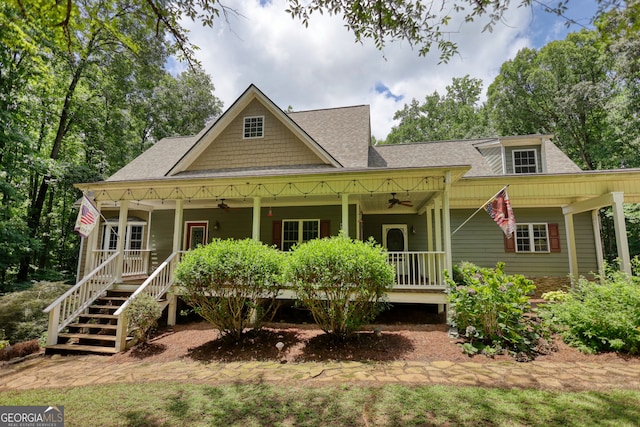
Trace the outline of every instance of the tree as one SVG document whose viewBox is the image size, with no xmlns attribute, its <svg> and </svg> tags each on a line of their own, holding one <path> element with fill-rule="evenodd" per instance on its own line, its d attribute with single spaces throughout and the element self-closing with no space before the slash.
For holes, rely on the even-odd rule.
<svg viewBox="0 0 640 427">
<path fill-rule="evenodd" d="M 538 50 L 524 49 L 518 53 L 514 59 L 503 64 L 499 75 L 488 90 L 488 105 L 494 126 L 503 134 L 554 133 L 561 149 L 579 165 L 588 169 L 615 168 L 623 164 L 640 164 L 638 155 L 627 150 L 626 141 L 613 137 L 612 119 L 621 110 L 614 105 L 624 89 L 613 79 L 613 59 L 602 50 L 597 32 L 583 31 L 569 34 L 566 40 L 553 42 Z"/>
<path fill-rule="evenodd" d="M 460 78 L 454 78 L 451 85 L 446 88 L 447 93 L 443 96 L 439 95 L 437 91 L 430 95 L 426 96 L 424 104 L 420 104 L 414 98 L 411 103 L 395 113 L 394 120 L 400 120 L 400 124 L 392 129 L 386 140 L 389 144 L 473 138 L 493 135 L 488 123 L 488 119 L 483 106 L 479 104 L 482 90 L 482 83 L 480 79 L 471 78 L 467 76 Z"/>
</svg>

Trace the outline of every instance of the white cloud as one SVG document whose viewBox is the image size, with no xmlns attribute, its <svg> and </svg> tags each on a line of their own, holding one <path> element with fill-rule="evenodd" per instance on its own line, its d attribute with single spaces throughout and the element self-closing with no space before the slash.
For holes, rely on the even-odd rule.
<svg viewBox="0 0 640 427">
<path fill-rule="evenodd" d="M 253 82 L 282 109 L 292 106 L 296 111 L 367 104 L 371 106 L 372 134 L 379 139 L 385 139 L 393 124 L 392 116 L 413 98 L 420 99 L 436 91 L 442 94 L 452 78 L 466 75 L 483 80 L 485 89 L 495 78 L 502 63 L 513 57 L 520 48 L 531 45 L 531 40 L 526 36 L 532 13 L 524 8 L 512 8 L 493 32 L 482 32 L 482 22 L 463 25 L 460 32 L 450 34 L 452 39 L 458 44 L 460 53 L 447 64 L 438 64 L 438 51 L 423 58 L 405 42 L 389 43 L 383 52 L 378 51 L 370 40 L 357 44 L 353 35 L 346 30 L 341 17 L 313 14 L 308 29 L 284 11 L 288 5 L 285 0 L 262 1 L 256 0 L 228 0 L 225 5 L 240 12 L 242 16 L 230 18 L 229 25 L 220 19 L 213 29 L 189 22 L 184 24 L 191 30 L 190 40 L 200 48 L 197 55 L 216 87 L 215 95 L 221 99 L 227 107 Z M 376 85 L 385 85 L 398 100 L 376 90 Z"/>
</svg>

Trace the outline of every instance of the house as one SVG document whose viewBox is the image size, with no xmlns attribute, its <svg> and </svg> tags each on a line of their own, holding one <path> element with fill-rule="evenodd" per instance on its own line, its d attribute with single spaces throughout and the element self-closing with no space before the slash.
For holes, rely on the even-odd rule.
<svg viewBox="0 0 640 427">
<path fill-rule="evenodd" d="M 216 238 L 253 238 L 287 251 L 295 243 L 343 232 L 355 239 L 373 238 L 389 250 L 389 259 L 396 269 L 396 284 L 389 296 L 390 302 L 436 304 L 442 311 L 446 304 L 444 272 L 463 259 L 487 267 L 504 260 L 509 273 L 525 274 L 544 290 L 569 284 L 569 278 L 600 271 L 603 261 L 597 212 L 601 207 L 613 206 L 618 253 L 623 270 L 630 271 L 623 204 L 640 202 L 640 170 L 581 171 L 545 134 L 416 144 L 372 146 L 368 105 L 289 113 L 282 110 L 253 84 L 219 118 L 196 135 L 163 139 L 105 181 L 76 185 L 92 197 L 104 218 L 82 244 L 77 285 L 47 309 L 50 316 L 49 348 L 86 350 L 85 345 L 99 343 L 110 353 L 127 346 L 126 328 L 121 320 L 122 304 L 143 291 L 167 300 L 170 323 L 175 322 L 176 297 L 166 293 L 173 283 L 172 272 L 182 252 Z M 514 238 L 508 239 L 487 213 L 473 214 L 506 185 L 518 225 Z M 285 291 L 281 298 L 293 297 Z"/>
</svg>

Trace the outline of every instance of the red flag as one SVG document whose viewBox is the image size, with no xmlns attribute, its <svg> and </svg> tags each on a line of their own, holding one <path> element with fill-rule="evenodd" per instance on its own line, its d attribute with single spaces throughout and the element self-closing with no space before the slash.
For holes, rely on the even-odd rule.
<svg viewBox="0 0 640 427">
<path fill-rule="evenodd" d="M 74 231 L 77 231 L 82 237 L 86 238 L 91 232 L 97 223 L 99 212 L 97 208 L 93 204 L 87 197 L 83 195 L 80 208 L 74 229 Z"/>
<path fill-rule="evenodd" d="M 512 238 L 513 233 L 516 231 L 516 221 L 512 210 L 507 192 L 505 187 L 486 205 L 485 210 L 504 232 L 507 238 Z"/>
</svg>

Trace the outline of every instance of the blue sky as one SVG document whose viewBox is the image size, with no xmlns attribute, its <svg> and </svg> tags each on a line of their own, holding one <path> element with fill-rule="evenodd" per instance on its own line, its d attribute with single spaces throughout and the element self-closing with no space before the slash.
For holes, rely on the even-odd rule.
<svg viewBox="0 0 640 427">
<path fill-rule="evenodd" d="M 454 18 L 452 28 L 462 28 L 450 35 L 459 47 L 459 53 L 446 64 L 440 64 L 437 52 L 422 58 L 405 42 L 390 42 L 382 53 L 370 42 L 356 43 L 352 34 L 347 32 L 340 17 L 313 15 L 307 28 L 286 13 L 286 0 L 227 0 L 223 4 L 239 11 L 241 16 L 231 17 L 227 24 L 221 19 L 213 29 L 189 22 L 184 23 L 190 30 L 190 40 L 201 48 L 196 54 L 216 87 L 215 93 L 228 107 L 252 83 L 256 85 L 279 106 L 284 109 L 291 105 L 295 111 L 368 104 L 371 109 L 372 134 L 378 139 L 384 139 L 395 124 L 393 114 L 414 98 L 420 100 L 437 90 L 442 95 L 453 78 L 467 75 L 483 80 L 485 90 L 499 72 L 501 64 L 512 58 L 524 47 L 538 48 L 553 40 L 564 39 L 568 31 L 579 31 L 579 26 L 564 27 L 565 19 L 534 9 L 516 7 L 519 1 L 513 0 L 513 6 L 491 33 L 482 31 L 481 21 L 459 27 Z M 587 26 L 596 6 L 595 0 L 572 0 L 567 16 Z"/>
</svg>

